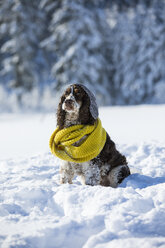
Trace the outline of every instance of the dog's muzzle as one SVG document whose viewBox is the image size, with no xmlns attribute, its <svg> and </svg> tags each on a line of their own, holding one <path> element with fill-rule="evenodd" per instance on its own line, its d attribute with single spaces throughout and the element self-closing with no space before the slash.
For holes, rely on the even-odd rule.
<svg viewBox="0 0 165 248">
<path fill-rule="evenodd" d="M 69 110 L 70 110 L 74 109 L 75 101 L 71 99 L 66 99 L 64 103 L 66 108 Z"/>
</svg>

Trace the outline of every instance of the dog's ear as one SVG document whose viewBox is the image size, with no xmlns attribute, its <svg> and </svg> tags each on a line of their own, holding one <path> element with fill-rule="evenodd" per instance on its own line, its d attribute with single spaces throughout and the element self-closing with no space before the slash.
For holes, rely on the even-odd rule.
<svg viewBox="0 0 165 248">
<path fill-rule="evenodd" d="M 89 96 L 85 93 L 84 97 L 83 95 L 82 103 L 81 107 L 79 111 L 79 121 L 81 124 L 88 125 L 93 125 L 95 121 L 95 120 L 92 116 L 90 110 L 90 101 Z"/>
<path fill-rule="evenodd" d="M 98 118 L 98 108 L 95 96 L 94 95 L 85 85 L 79 84 L 79 85 L 85 92 L 88 96 L 90 102 L 89 105 L 89 109 L 92 116 L 95 120 Z"/>
<path fill-rule="evenodd" d="M 57 111 L 57 126 L 61 129 L 64 127 L 65 115 L 66 114 L 64 110 L 62 109 L 62 105 L 65 99 L 65 96 L 63 95 L 60 100 Z"/>
</svg>

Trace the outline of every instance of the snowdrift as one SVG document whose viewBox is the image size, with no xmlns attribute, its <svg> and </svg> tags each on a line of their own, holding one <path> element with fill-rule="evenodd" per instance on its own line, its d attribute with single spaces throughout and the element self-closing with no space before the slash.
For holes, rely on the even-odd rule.
<svg viewBox="0 0 165 248">
<path fill-rule="evenodd" d="M 133 140 L 124 145 L 124 132 L 131 134 L 131 130 L 124 125 L 121 145 L 118 141 L 118 149 L 127 156 L 128 161 L 132 171 L 132 175 L 130 176 L 116 189 L 108 187 L 94 186 L 82 186 L 79 181 L 79 178 L 75 178 L 73 184 L 59 185 L 59 160 L 50 154 L 48 149 L 44 152 L 44 147 L 40 148 L 42 153 L 40 155 L 34 146 L 49 139 L 48 132 L 52 132 L 54 121 L 53 114 L 44 120 L 38 116 L 24 116 L 22 120 L 20 116 L 7 116 L 3 115 L 0 119 L 1 134 L 5 133 L 11 129 L 11 134 L 6 136 L 6 143 L 8 143 L 8 148 L 9 158 L 5 157 L 7 154 L 7 150 L 4 156 L 0 161 L 0 169 L 1 173 L 0 182 L 0 247 L 4 248 L 9 247 L 62 248 L 93 248 L 122 247 L 129 248 L 144 247 L 146 248 L 157 247 L 165 248 L 165 147 L 161 138 L 154 141 L 149 140 L 149 135 L 145 143 Z M 127 117 L 131 113 L 137 113 L 135 122 L 138 124 L 131 129 L 138 129 L 139 108 L 109 108 L 101 109 L 101 118 L 104 126 L 109 126 L 112 135 L 117 137 L 118 131 L 118 124 L 115 131 L 114 121 L 116 112 L 122 116 L 123 111 L 127 112 Z M 22 157 L 17 154 L 16 150 L 20 145 L 20 140 L 24 138 L 25 143 L 22 152 Z M 37 140 L 37 138 L 46 127 L 50 129 L 41 139 Z M 22 137 L 17 138 L 18 130 L 24 124 L 24 132 L 22 132 Z M 147 110 L 148 114 L 147 120 L 151 120 L 150 112 L 154 114 L 154 107 Z M 156 109 L 162 119 L 161 111 L 164 111 L 164 105 Z M 31 149 L 29 146 L 33 146 L 33 150 L 36 155 L 31 153 L 31 156 L 27 156 L 25 149 L 30 155 Z M 141 115 L 145 116 L 145 111 L 146 107 L 140 108 Z M 155 126 L 155 122 L 148 127 L 153 132 Z M 10 148 L 15 152 L 15 156 L 10 156 Z M 30 123 L 32 124 L 31 129 L 32 133 L 27 132 Z M 157 138 L 161 129 L 157 124 Z M 143 122 L 145 127 L 146 123 L 145 119 L 140 119 L 139 122 Z M 162 125 L 162 121 L 159 122 L 158 115 L 156 121 Z M 3 145 L 0 141 L 0 148 L 2 151 Z M 2 138 L 5 147 L 4 135 Z M 157 139 L 154 135 L 152 139 Z M 15 147 L 10 146 L 15 143 Z"/>
</svg>

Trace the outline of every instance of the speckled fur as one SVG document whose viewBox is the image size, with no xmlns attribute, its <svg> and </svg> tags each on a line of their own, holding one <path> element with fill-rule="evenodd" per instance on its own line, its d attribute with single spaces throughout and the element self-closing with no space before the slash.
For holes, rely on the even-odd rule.
<svg viewBox="0 0 165 248">
<path fill-rule="evenodd" d="M 119 152 L 116 148 L 115 144 L 110 138 L 107 133 L 107 138 L 104 147 L 100 153 L 97 157 L 87 162 L 79 164 L 74 163 L 61 160 L 60 172 L 61 176 L 60 183 L 71 183 L 75 175 L 81 176 L 82 183 L 88 185 L 98 185 L 116 187 L 121 183 L 123 179 L 130 175 L 130 171 L 127 165 L 126 157 Z M 78 124 L 93 125 L 95 121 L 90 112 L 90 99 L 88 95 L 80 85 L 75 84 L 71 86 L 66 90 L 62 96 L 58 107 L 57 116 L 57 124 L 60 129 L 70 126 Z M 73 95 L 74 94 L 75 101 L 79 103 L 73 104 L 73 108 L 71 111 L 67 111 L 67 108 L 65 108 L 65 102 L 66 98 L 70 98 L 74 87 Z M 77 143 L 74 145 L 78 145 Z"/>
</svg>

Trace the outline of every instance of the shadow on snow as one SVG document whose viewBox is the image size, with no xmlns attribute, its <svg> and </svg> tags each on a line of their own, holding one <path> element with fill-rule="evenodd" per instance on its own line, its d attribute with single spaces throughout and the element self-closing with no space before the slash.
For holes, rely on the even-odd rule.
<svg viewBox="0 0 165 248">
<path fill-rule="evenodd" d="M 143 175 L 136 173 L 137 174 L 132 174 L 128 177 L 121 183 L 120 187 L 132 187 L 136 189 L 137 188 L 141 189 L 146 188 L 150 186 L 159 185 L 157 184 L 165 183 L 165 177 L 154 177 Z"/>
</svg>

